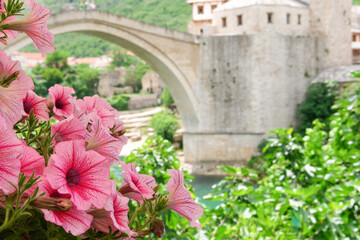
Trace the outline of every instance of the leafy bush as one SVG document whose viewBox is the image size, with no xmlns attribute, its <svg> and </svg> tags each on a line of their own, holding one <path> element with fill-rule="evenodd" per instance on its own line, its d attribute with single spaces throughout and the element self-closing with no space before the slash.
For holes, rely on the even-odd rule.
<svg viewBox="0 0 360 240">
<path fill-rule="evenodd" d="M 90 68 L 91 67 L 87 64 L 79 64 L 69 69 L 68 73 L 66 75 L 66 79 L 64 83 L 67 86 L 74 88 L 76 95 L 78 98 L 82 98 L 85 96 L 89 96 L 97 94 L 97 89 L 99 82 L 99 70 Z"/>
<path fill-rule="evenodd" d="M 46 68 L 48 69 L 44 69 L 42 76 L 45 81 L 44 84 L 46 88 L 48 88 L 56 84 L 61 84 L 64 80 L 64 75 L 62 71 L 56 68 Z"/>
<path fill-rule="evenodd" d="M 64 52 L 56 51 L 53 53 L 48 55 L 46 62 L 47 68 L 42 68 L 39 64 L 34 68 L 32 72 L 35 75 L 41 75 L 43 79 L 38 79 L 38 77 L 33 77 L 35 84 L 35 92 L 42 97 L 46 97 L 48 93 L 47 90 L 50 87 L 56 84 L 65 85 L 71 87 L 76 91 L 75 95 L 79 98 L 83 98 L 84 96 L 88 96 L 97 94 L 97 89 L 99 82 L 99 71 L 95 69 L 90 68 L 89 64 L 80 64 L 73 67 L 67 65 L 66 58 L 67 60 L 67 56 Z"/>
<path fill-rule="evenodd" d="M 167 106 L 171 106 L 169 105 L 174 104 L 174 101 L 167 87 L 165 87 L 160 97 L 161 100 L 163 105 Z"/>
<path fill-rule="evenodd" d="M 265 177 L 261 179 L 258 173 L 252 170 L 229 167 L 221 168 L 231 175 L 218 184 L 215 191 L 208 198 L 215 200 L 223 200 L 224 204 L 209 213 L 205 217 L 208 222 L 205 228 L 208 233 L 212 233 L 208 239 L 360 239 L 359 214 L 360 196 L 359 192 L 360 160 L 360 88 L 356 94 L 345 100 L 338 101 L 335 106 L 337 112 L 330 117 L 329 131 L 324 131 L 326 125 L 315 120 L 315 126 L 306 130 L 306 134 L 302 136 L 291 129 L 279 129 L 272 132 L 277 136 L 270 139 L 264 150 L 263 156 Z"/>
<path fill-rule="evenodd" d="M 339 86 L 339 84 L 335 82 L 323 82 L 321 83 L 315 83 L 310 85 L 306 94 L 306 98 L 303 102 L 298 105 L 297 113 L 296 114 L 300 122 L 300 123 L 297 129 L 300 133 L 304 133 L 307 128 L 312 127 L 313 120 L 317 119 L 321 122 L 325 123 L 327 127 L 328 125 L 327 118 L 335 112 L 331 108 L 335 102 L 336 98 L 339 94 L 337 90 Z"/>
<path fill-rule="evenodd" d="M 56 50 L 52 53 L 47 55 L 47 57 L 45 63 L 48 68 L 54 68 L 58 69 L 62 71 L 67 70 L 68 66 L 69 67 L 67 62 L 68 56 L 68 54 L 64 52 L 57 50 Z"/>
<path fill-rule="evenodd" d="M 154 130 L 156 135 L 161 136 L 166 139 L 172 142 L 173 138 L 173 136 L 178 128 L 179 126 L 178 122 L 175 116 L 172 114 L 168 112 L 164 111 L 156 114 L 153 116 L 150 122 L 150 126 L 155 129 Z"/>
<path fill-rule="evenodd" d="M 109 103 L 110 103 L 112 107 L 118 110 L 128 110 L 128 102 L 130 98 L 130 97 L 118 94 L 116 94 L 112 97 L 107 99 Z"/>
</svg>

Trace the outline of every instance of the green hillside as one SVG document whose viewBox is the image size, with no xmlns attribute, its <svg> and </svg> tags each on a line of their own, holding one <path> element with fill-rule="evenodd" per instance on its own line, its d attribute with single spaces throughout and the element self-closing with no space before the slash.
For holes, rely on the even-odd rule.
<svg viewBox="0 0 360 240">
<path fill-rule="evenodd" d="M 186 0 L 96 0 L 97 8 L 98 10 L 105 11 L 138 20 L 144 22 L 181 31 L 186 31 L 188 22 L 191 18 L 191 7 L 186 4 Z M 77 57 L 90 57 L 99 56 L 107 53 L 116 46 L 100 39 L 75 33 L 72 33 L 56 36 L 55 45 L 58 49 L 67 52 L 69 55 Z M 61 11 L 66 3 L 71 2 L 68 0 L 64 1 L 52 0 L 38 0 L 39 3 L 51 9 L 53 14 Z M 32 52 L 37 51 L 32 46 L 28 46 L 23 49 L 23 51 Z M 76 7 L 79 5 L 80 0 L 73 0 Z"/>
</svg>

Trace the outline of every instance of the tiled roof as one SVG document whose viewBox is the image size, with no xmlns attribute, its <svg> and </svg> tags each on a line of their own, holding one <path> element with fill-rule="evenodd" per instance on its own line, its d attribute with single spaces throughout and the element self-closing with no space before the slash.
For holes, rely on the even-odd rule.
<svg viewBox="0 0 360 240">
<path fill-rule="evenodd" d="M 40 60 L 38 61 L 42 60 L 45 61 L 46 57 L 42 57 L 41 53 L 33 53 L 17 52 L 13 52 L 12 55 L 19 55 L 27 59 L 36 60 Z"/>
</svg>

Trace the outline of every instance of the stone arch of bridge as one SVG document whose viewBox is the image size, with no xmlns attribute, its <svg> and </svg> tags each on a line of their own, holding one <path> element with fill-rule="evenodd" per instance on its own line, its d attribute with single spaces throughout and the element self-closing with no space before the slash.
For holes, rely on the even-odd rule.
<svg viewBox="0 0 360 240">
<path fill-rule="evenodd" d="M 148 63 L 153 70 L 158 73 L 168 88 L 176 103 L 185 129 L 190 132 L 198 127 L 198 118 L 197 114 L 198 102 L 192 90 L 189 74 L 184 73 L 174 56 L 169 56 L 164 49 L 163 42 L 157 42 L 159 35 L 158 33 L 154 39 L 151 39 L 151 33 L 146 31 L 144 35 L 139 34 L 130 27 L 135 25 L 148 26 L 152 28 L 157 28 L 163 31 L 162 28 L 148 24 L 141 23 L 134 20 L 124 18 L 106 13 L 96 12 L 85 13 L 79 12 L 66 12 L 68 13 L 57 14 L 50 18 L 48 26 L 49 30 L 56 35 L 61 34 L 75 32 L 86 34 L 100 38 L 125 48 L 131 51 Z M 23 34 L 11 42 L 1 50 L 9 53 L 16 51 L 33 42 Z M 124 19 L 129 26 L 120 25 L 115 22 Z M 165 37 L 160 35 L 160 39 L 162 38 L 171 43 L 172 39 L 165 35 Z M 104 20 L 104 16 L 110 16 L 110 21 Z M 190 76 L 196 76 L 196 73 L 191 73 Z M 101 15 L 93 18 L 96 14 Z M 189 44 L 196 45 L 194 42 Z M 82 19 L 81 15 L 85 15 Z M 190 69 L 185 67 L 187 71 Z M 150 37 L 145 37 L 150 34 Z M 180 62 L 184 60 L 179 59 Z"/>
</svg>

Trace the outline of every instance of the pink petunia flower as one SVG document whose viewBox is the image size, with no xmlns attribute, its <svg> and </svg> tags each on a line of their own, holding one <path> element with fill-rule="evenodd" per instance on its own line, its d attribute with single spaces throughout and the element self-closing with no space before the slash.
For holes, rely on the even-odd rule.
<svg viewBox="0 0 360 240">
<path fill-rule="evenodd" d="M 35 48 L 39 49 L 42 53 L 43 57 L 47 53 L 51 53 L 56 49 L 53 44 L 55 39 L 53 34 L 48 30 L 47 25 L 47 21 L 50 16 L 50 10 L 43 7 L 34 0 L 25 0 L 25 2 L 31 9 L 29 15 L 24 18 L 10 21 L 7 22 L 8 26 L 5 27 L 5 30 L 11 30 L 19 32 L 24 32 L 33 40 Z"/>
<path fill-rule="evenodd" d="M 58 143 L 53 150 L 57 153 L 52 155 L 50 165 L 45 170 L 45 174 L 52 188 L 56 189 L 60 194 L 70 194 L 71 196 L 70 200 L 74 203 L 79 210 L 89 210 L 92 204 L 97 208 L 103 208 L 111 194 L 112 183 L 109 181 L 110 173 L 109 167 L 106 159 L 94 151 L 85 151 L 85 141 L 81 140 L 75 140 Z"/>
<path fill-rule="evenodd" d="M 128 225 L 129 223 L 128 215 L 129 209 L 128 203 L 129 199 L 123 196 L 116 191 L 116 182 L 112 181 L 113 183 L 113 189 L 111 198 L 109 198 L 107 203 L 103 209 L 92 209 L 87 212 L 95 217 L 92 223 L 92 227 L 102 232 L 109 233 L 109 227 L 112 229 L 112 233 L 119 229 L 120 232 L 128 234 L 129 236 L 133 236 L 136 234 L 131 231 Z"/>
<path fill-rule="evenodd" d="M 74 101 L 72 96 L 75 92 L 73 88 L 61 86 L 57 84 L 56 85 L 50 88 L 49 89 L 49 94 L 50 98 L 49 101 L 54 104 L 53 111 L 55 113 L 56 117 L 58 120 L 62 120 L 62 117 L 68 117 L 73 114 L 74 110 Z"/>
<path fill-rule="evenodd" d="M 22 155 L 24 150 L 23 144 L 17 137 L 13 129 L 6 124 L 4 118 L 0 117 L 0 192 L 7 194 L 11 193 L 16 190 L 9 182 L 14 183 L 12 184 L 17 185 L 18 179 L 20 172 L 21 164 L 20 160 L 15 156 Z"/>
<path fill-rule="evenodd" d="M 45 161 L 44 157 L 39 154 L 36 150 L 26 145 L 24 147 L 24 153 L 22 157 L 20 159 L 21 163 L 21 167 L 20 172 L 21 172 L 30 177 L 33 173 L 34 170 L 35 172 L 35 177 L 40 176 L 43 174 L 45 166 Z"/>
<path fill-rule="evenodd" d="M 53 139 L 53 143 L 56 144 L 63 141 L 67 141 L 81 139 L 85 139 L 85 134 L 86 136 L 87 131 L 85 127 L 80 120 L 73 116 L 73 115 L 68 118 L 51 126 L 51 133 L 52 135 L 56 134 L 55 138 Z"/>
<path fill-rule="evenodd" d="M 23 107 L 25 112 L 28 117 L 32 108 L 34 111 L 34 115 L 36 115 L 40 121 L 49 121 L 49 112 L 47 106 L 47 99 L 45 98 L 40 97 L 37 95 L 32 91 L 28 91 L 27 95 L 26 96 L 23 100 Z"/>
<path fill-rule="evenodd" d="M 104 127 L 111 128 L 113 127 L 115 122 L 115 118 L 119 115 L 118 111 L 111 107 L 110 103 L 108 103 L 105 99 L 101 98 L 97 95 L 90 97 L 84 97 L 84 100 L 77 100 L 77 102 L 76 103 L 80 110 L 86 112 L 84 113 L 89 114 L 92 112 L 96 113 L 101 119 L 102 124 Z M 95 121 L 95 118 L 91 120 Z"/>
<path fill-rule="evenodd" d="M 86 232 L 90 227 L 93 217 L 85 212 L 86 211 L 81 211 L 77 209 L 75 205 L 72 205 L 71 209 L 65 212 L 51 211 L 52 210 L 41 209 L 44 214 L 45 220 L 53 223 L 64 228 L 66 232 L 71 232 L 72 235 L 77 236 L 82 234 Z M 47 179 L 44 176 L 39 184 L 40 192 L 45 192 L 45 196 L 48 197 L 61 198 L 65 198 L 69 199 L 71 195 L 60 194 L 57 190 L 53 189 Z"/>
<path fill-rule="evenodd" d="M 4 0 L 0 0 L 0 13 L 6 13 L 6 11 L 4 7 Z"/>
<path fill-rule="evenodd" d="M 17 35 L 17 32 L 15 31 L 7 30 L 3 30 L 4 33 L 0 32 L 0 37 L 5 37 L 6 35 L 6 38 L 2 39 L 0 39 L 0 43 L 2 43 L 6 45 L 7 45 L 7 39 L 15 39 Z M 2 22 L 2 25 L 4 25 L 8 22 L 16 19 L 16 17 L 15 16 L 11 16 L 7 18 Z"/>
<path fill-rule="evenodd" d="M 183 216 L 188 219 L 192 227 L 201 228 L 201 224 L 195 221 L 202 216 L 204 210 L 193 200 L 189 191 L 185 188 L 184 183 L 184 176 L 182 171 L 176 170 L 168 170 L 171 177 L 168 183 L 167 188 L 170 194 L 166 197 L 168 198 L 167 205 L 166 209 L 171 209 L 177 212 Z"/>
<path fill-rule="evenodd" d="M 99 118 L 97 118 L 91 126 L 91 131 L 87 133 L 85 140 L 87 141 L 86 150 L 93 150 L 104 156 L 108 159 L 110 165 L 115 161 L 119 161 L 118 157 L 122 149 L 124 144 L 121 140 L 110 135 L 109 130 L 104 128 Z"/>
<path fill-rule="evenodd" d="M 123 171 L 122 174 L 124 180 L 120 188 L 119 192 L 126 197 L 133 199 L 137 201 L 142 204 L 143 199 L 151 199 L 155 193 L 153 189 L 157 186 L 154 177 L 142 174 L 138 174 L 133 163 L 125 164 L 126 163 L 121 163 Z"/>
<path fill-rule="evenodd" d="M 34 86 L 31 78 L 27 76 L 21 68 L 20 62 L 16 61 L 12 61 L 4 52 L 0 52 L 0 114 L 9 125 L 13 125 L 21 119 L 24 113 L 23 108 L 23 99 L 26 95 L 28 91 L 34 88 Z"/>
</svg>

